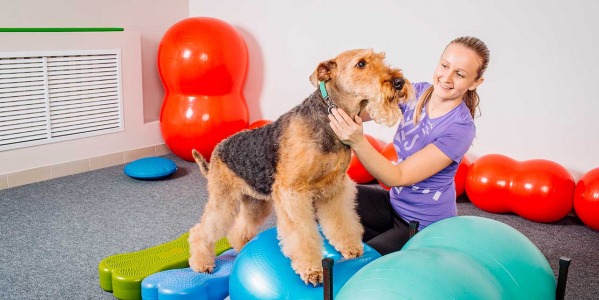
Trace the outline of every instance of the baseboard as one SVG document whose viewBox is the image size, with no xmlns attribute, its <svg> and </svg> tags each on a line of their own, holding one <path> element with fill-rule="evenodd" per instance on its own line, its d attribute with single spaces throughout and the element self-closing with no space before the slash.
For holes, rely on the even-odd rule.
<svg viewBox="0 0 599 300">
<path fill-rule="evenodd" d="M 5 174 L 0 174 L 0 190 L 11 188 L 52 179 L 86 172 L 127 163 L 140 158 L 152 156 L 159 156 L 171 153 L 166 144 L 162 144 L 153 146 L 136 149 L 114 153 L 97 157 L 63 163 L 31 169 Z"/>
</svg>

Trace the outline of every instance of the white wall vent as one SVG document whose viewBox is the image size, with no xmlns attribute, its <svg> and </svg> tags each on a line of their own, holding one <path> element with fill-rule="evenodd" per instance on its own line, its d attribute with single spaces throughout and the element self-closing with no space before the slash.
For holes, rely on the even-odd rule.
<svg viewBox="0 0 599 300">
<path fill-rule="evenodd" d="M 7 53 L 0 52 L 0 151 L 115 132 L 124 130 L 123 122 L 120 71 L 120 50 L 105 50 L 91 51 Z"/>
</svg>

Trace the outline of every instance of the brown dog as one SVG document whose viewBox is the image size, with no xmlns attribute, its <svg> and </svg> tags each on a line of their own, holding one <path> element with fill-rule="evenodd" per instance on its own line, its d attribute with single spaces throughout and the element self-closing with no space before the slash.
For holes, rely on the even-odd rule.
<svg viewBox="0 0 599 300">
<path fill-rule="evenodd" d="M 189 239 L 191 256 L 188 262 L 194 271 L 211 272 L 215 266 L 214 242 L 226 235 L 236 251 L 240 251 L 245 244 L 256 235 L 259 228 L 270 214 L 274 203 L 277 219 L 277 231 L 283 254 L 291 259 L 293 268 L 303 281 L 315 285 L 322 282 L 323 274 L 321 263 L 323 242 L 318 230 L 318 223 L 329 242 L 346 258 L 353 258 L 363 254 L 363 245 L 361 241 L 363 230 L 355 209 L 355 184 L 346 174 L 352 152 L 349 147 L 341 143 L 329 126 L 328 112 L 331 106 L 336 106 L 345 110 L 353 118 L 365 108 L 376 122 L 390 126 L 396 123 L 401 115 L 397 102 L 407 100 L 412 94 L 410 85 L 399 69 L 392 69 L 384 63 L 384 54 L 362 49 L 347 51 L 330 60 L 320 63 L 309 79 L 315 87 L 322 86 L 300 104 L 272 123 L 256 129 L 239 132 L 218 144 L 214 150 L 209 164 L 196 150 L 192 154 L 208 181 L 209 197 L 200 222 L 191 229 Z"/>
</svg>

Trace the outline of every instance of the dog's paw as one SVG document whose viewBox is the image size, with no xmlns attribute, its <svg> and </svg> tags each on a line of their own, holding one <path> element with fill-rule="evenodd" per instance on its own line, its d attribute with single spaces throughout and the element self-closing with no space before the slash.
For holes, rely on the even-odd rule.
<svg viewBox="0 0 599 300">
<path fill-rule="evenodd" d="M 311 285 L 316 286 L 319 284 L 323 282 L 323 271 L 322 267 L 312 267 L 305 270 L 299 272 L 300 277 L 305 283 L 306 284 L 313 284 Z"/>
<path fill-rule="evenodd" d="M 199 259 L 198 257 L 192 256 L 188 260 L 190 268 L 195 272 L 210 273 L 212 273 L 215 267 L 215 263 L 214 260 Z"/>
<path fill-rule="evenodd" d="M 364 249 L 363 244 L 360 243 L 360 244 L 354 247 L 350 247 L 342 250 L 340 252 L 345 259 L 350 259 L 358 257 L 363 255 L 364 253 Z"/>
</svg>

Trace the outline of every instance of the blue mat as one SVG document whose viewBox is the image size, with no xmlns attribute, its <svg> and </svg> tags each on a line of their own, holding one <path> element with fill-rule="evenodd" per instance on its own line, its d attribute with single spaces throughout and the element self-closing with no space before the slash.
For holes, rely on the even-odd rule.
<svg viewBox="0 0 599 300">
<path fill-rule="evenodd" d="M 237 254 L 232 248 L 224 252 L 215 259 L 216 266 L 213 273 L 197 273 L 189 268 L 168 270 L 156 273 L 145 278 L 142 282 L 142 299 L 147 300 L 181 300 L 194 299 L 221 300 L 228 296 L 229 292 L 229 276 L 233 267 Z"/>
</svg>

